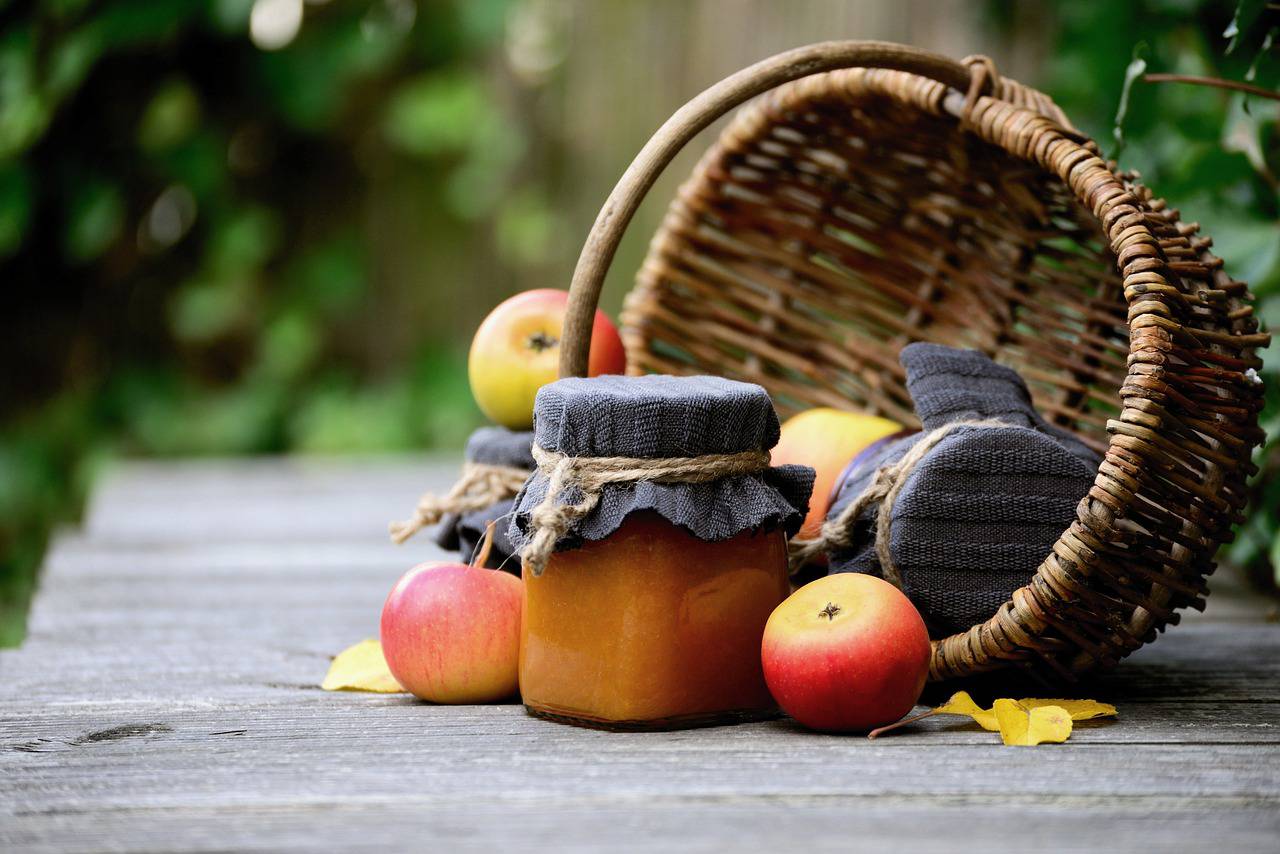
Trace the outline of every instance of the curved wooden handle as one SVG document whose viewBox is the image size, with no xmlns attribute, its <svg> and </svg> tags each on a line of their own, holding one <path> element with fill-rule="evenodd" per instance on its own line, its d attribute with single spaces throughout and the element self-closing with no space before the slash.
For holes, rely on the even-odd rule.
<svg viewBox="0 0 1280 854">
<path fill-rule="evenodd" d="M 673 114 L 638 153 L 605 202 L 584 244 L 572 280 L 561 345 L 560 376 L 586 376 L 594 314 L 604 279 L 626 227 L 659 174 L 687 142 L 724 114 L 752 98 L 785 83 L 811 75 L 842 68 L 873 67 L 904 71 L 927 77 L 964 92 L 971 82 L 967 66 L 941 55 L 900 44 L 872 41 L 833 41 L 810 45 L 778 54 L 739 71 L 703 91 Z"/>
</svg>

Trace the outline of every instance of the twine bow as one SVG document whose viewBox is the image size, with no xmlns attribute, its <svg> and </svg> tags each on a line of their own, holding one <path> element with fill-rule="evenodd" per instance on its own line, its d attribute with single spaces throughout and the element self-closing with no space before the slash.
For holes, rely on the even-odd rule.
<svg viewBox="0 0 1280 854">
<path fill-rule="evenodd" d="M 824 522 L 816 538 L 809 540 L 792 540 L 789 547 L 789 562 L 793 574 L 820 553 L 850 547 L 852 526 L 865 509 L 874 503 L 879 502 L 875 520 L 874 546 L 883 578 L 901 589 L 903 585 L 902 576 L 890 552 L 892 511 L 899 492 L 919 462 L 946 437 L 961 427 L 975 427 L 984 428 L 1017 426 L 997 420 L 964 420 L 946 424 L 927 433 L 900 459 L 877 469 L 869 484 L 839 515 Z"/>
<path fill-rule="evenodd" d="M 530 473 L 520 468 L 480 463 L 470 462 L 465 464 L 458 480 L 444 497 L 427 493 L 420 498 L 411 519 L 390 523 L 389 528 L 392 541 L 400 545 L 428 524 L 433 524 L 448 514 L 472 512 L 486 508 L 500 501 L 514 497 L 519 493 Z"/>
<path fill-rule="evenodd" d="M 532 451 L 539 470 L 548 479 L 545 497 L 529 514 L 531 536 L 521 552 L 523 563 L 535 576 L 541 574 L 559 539 L 567 533 L 573 524 L 594 510 L 600 499 L 603 487 L 608 484 L 636 482 L 673 483 L 705 483 L 736 475 L 758 473 L 770 465 L 770 455 L 767 451 L 751 450 L 729 454 L 715 454 L 680 458 L 572 457 L 534 445 Z M 582 494 L 576 503 L 560 503 L 572 488 Z"/>
</svg>

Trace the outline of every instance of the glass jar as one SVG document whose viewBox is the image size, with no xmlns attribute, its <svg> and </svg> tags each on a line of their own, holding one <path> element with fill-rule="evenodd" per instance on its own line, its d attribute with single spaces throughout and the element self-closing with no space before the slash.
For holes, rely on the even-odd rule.
<svg viewBox="0 0 1280 854">
<path fill-rule="evenodd" d="M 761 386 L 717 378 L 650 376 L 563 379 L 540 388 L 535 406 L 534 458 L 539 466 L 515 501 L 509 535 L 521 555 L 525 592 L 520 678 L 523 699 L 530 713 L 568 723 L 615 729 L 664 729 L 757 719 L 775 713 L 761 670 L 761 643 L 766 619 L 789 592 L 786 538 L 800 527 L 815 476 L 809 467 L 771 466 L 768 450 L 778 441 L 779 425 L 771 400 Z"/>
<path fill-rule="evenodd" d="M 765 622 L 789 591 L 785 537 L 782 531 L 745 532 L 723 542 L 702 541 L 650 511 L 632 515 L 609 538 L 553 555 L 540 577 L 525 571 L 524 631 L 520 655 L 520 684 L 525 707 L 539 716 L 614 729 L 661 729 L 735 722 L 770 716 L 776 708 L 762 676 L 760 648 Z"/>
</svg>

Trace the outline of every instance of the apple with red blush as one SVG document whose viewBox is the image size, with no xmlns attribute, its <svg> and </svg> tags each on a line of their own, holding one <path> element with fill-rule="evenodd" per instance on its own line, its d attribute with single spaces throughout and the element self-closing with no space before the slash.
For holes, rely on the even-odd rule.
<svg viewBox="0 0 1280 854">
<path fill-rule="evenodd" d="M 800 724 L 815 730 L 835 732 L 863 732 L 898 720 L 910 711 L 923 691 L 930 665 L 931 645 L 925 623 L 914 605 L 898 588 L 877 577 L 856 573 L 842 573 L 825 576 L 800 588 L 774 610 L 766 625 L 762 643 L 762 665 L 767 686 L 780 707 Z"/>
<path fill-rule="evenodd" d="M 482 411 L 493 422 L 513 430 L 528 430 L 532 424 L 535 395 L 540 387 L 558 378 L 561 339 L 568 301 L 568 291 L 554 289 L 535 289 L 512 296 L 494 308 L 477 329 L 469 352 L 468 373 L 473 397 Z M 622 341 L 615 326 L 603 312 L 595 310 L 588 366 L 588 376 L 625 373 L 626 363 Z"/>
<path fill-rule="evenodd" d="M 518 665 L 523 605 L 523 582 L 513 574 L 481 567 L 447 563 L 424 563 L 408 571 L 392 589 L 383 606 L 380 629 L 384 657 L 393 676 L 407 690 L 423 700 L 446 704 L 471 704 L 495 702 L 514 697 L 518 691 Z"/>
</svg>

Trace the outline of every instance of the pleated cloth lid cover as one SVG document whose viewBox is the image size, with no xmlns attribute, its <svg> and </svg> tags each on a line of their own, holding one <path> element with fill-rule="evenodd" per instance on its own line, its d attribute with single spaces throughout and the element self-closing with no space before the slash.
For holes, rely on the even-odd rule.
<svg viewBox="0 0 1280 854">
<path fill-rule="evenodd" d="M 779 421 L 767 392 L 758 385 L 707 376 L 682 377 L 652 375 L 561 379 L 542 388 L 536 397 L 534 443 L 548 451 L 574 457 L 681 458 L 771 449 L 779 439 Z M 760 473 L 735 475 L 704 483 L 659 483 L 644 481 L 604 485 L 597 508 L 574 524 L 555 546 L 558 551 L 607 538 L 635 511 L 652 511 L 706 542 L 722 541 L 746 531 L 781 529 L 794 535 L 807 511 L 814 475 L 811 468 L 790 465 L 764 468 Z M 517 550 L 528 540 L 529 513 L 545 499 L 548 476 L 536 471 L 517 498 L 509 533 Z M 583 494 L 573 486 L 561 494 L 560 503 L 577 503 Z"/>
<path fill-rule="evenodd" d="M 476 553 L 482 536 L 490 522 L 495 522 L 492 547 L 486 565 L 492 568 L 499 567 L 518 574 L 520 570 L 519 562 L 507 559 L 512 555 L 512 547 L 507 532 L 506 518 L 511 511 L 514 501 L 508 498 L 483 509 L 461 514 L 450 514 L 441 520 L 435 533 L 435 542 L 442 548 L 457 552 L 465 562 Z M 532 431 L 513 431 L 499 426 L 488 426 L 477 429 L 469 438 L 465 450 L 465 458 L 467 462 L 501 466 L 529 471 L 533 471 L 534 463 L 531 453 Z"/>
<path fill-rule="evenodd" d="M 898 460 L 929 431 L 957 421 L 998 420 L 1009 427 L 958 427 L 939 442 L 907 476 L 891 512 L 890 553 L 902 577 L 905 592 L 920 609 L 935 636 L 963 631 L 990 618 L 1016 589 L 1027 584 L 1055 541 L 1075 517 L 1076 506 L 1092 485 L 1100 457 L 1070 433 L 1048 423 L 1033 409 L 1026 385 L 1016 371 L 996 363 L 982 353 L 919 342 L 903 348 L 900 358 L 923 432 L 887 443 L 860 460 L 841 487 L 827 518 L 834 518 L 865 490 L 879 467 Z M 874 544 L 876 505 L 865 510 L 854 525 L 851 547 L 831 555 L 830 572 L 852 571 L 882 574 Z"/>
</svg>

